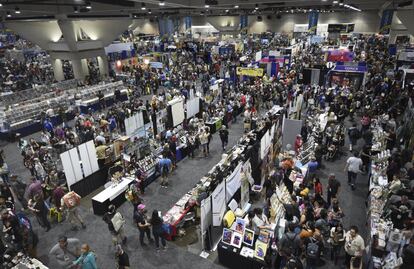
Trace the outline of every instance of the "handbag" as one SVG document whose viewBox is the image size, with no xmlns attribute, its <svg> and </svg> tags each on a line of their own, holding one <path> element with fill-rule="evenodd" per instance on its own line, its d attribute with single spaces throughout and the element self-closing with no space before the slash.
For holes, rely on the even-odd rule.
<svg viewBox="0 0 414 269">
<path fill-rule="evenodd" d="M 115 231 L 118 232 L 123 226 L 125 222 L 125 220 L 122 215 L 118 212 L 112 217 L 111 221 L 113 225 Z"/>
</svg>

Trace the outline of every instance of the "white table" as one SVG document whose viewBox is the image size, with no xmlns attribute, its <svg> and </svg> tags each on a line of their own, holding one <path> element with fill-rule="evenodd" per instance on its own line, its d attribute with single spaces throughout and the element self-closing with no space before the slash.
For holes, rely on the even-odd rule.
<svg viewBox="0 0 414 269">
<path fill-rule="evenodd" d="M 124 194 L 126 190 L 127 190 L 129 186 L 135 179 L 131 177 L 124 177 L 121 182 L 112 185 L 108 187 L 92 198 L 92 203 L 93 209 L 95 214 L 99 215 L 103 214 L 107 211 L 108 207 L 111 203 L 116 204 L 124 201 Z"/>
</svg>

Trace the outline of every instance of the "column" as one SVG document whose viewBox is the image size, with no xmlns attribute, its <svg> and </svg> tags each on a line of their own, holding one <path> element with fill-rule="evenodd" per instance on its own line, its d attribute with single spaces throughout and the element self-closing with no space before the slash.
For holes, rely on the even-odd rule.
<svg viewBox="0 0 414 269">
<path fill-rule="evenodd" d="M 87 76 L 89 75 L 89 70 L 88 66 L 87 59 L 81 59 L 81 63 L 84 75 Z"/>
<path fill-rule="evenodd" d="M 105 56 L 99 56 L 97 57 L 98 61 L 99 69 L 101 77 L 105 77 L 109 75 L 108 60 L 106 54 Z"/>
<path fill-rule="evenodd" d="M 58 81 L 61 81 L 65 79 L 63 71 L 63 65 L 61 59 L 53 59 L 52 57 L 52 65 L 55 79 Z"/>
<path fill-rule="evenodd" d="M 71 62 L 75 79 L 77 79 L 83 81 L 85 78 L 87 73 L 84 72 L 81 61 L 80 59 L 72 59 Z"/>
</svg>

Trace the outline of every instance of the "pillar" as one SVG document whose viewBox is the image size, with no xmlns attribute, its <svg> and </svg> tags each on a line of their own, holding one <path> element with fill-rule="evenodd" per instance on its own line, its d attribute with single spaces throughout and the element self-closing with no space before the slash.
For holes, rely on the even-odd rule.
<svg viewBox="0 0 414 269">
<path fill-rule="evenodd" d="M 97 57 L 98 61 L 99 69 L 101 77 L 105 77 L 109 75 L 108 60 L 106 54 L 105 56 L 99 56 Z"/>
<path fill-rule="evenodd" d="M 87 59 L 81 59 L 82 70 L 83 70 L 85 76 L 88 76 L 89 75 L 89 71 Z"/>
<path fill-rule="evenodd" d="M 54 75 L 55 80 L 60 81 L 64 80 L 65 78 L 63 71 L 63 65 L 61 59 L 52 59 L 52 64 Z"/>
<path fill-rule="evenodd" d="M 84 72 L 84 71 L 81 60 L 79 59 L 72 59 L 71 62 L 73 70 L 73 72 L 75 79 L 77 79 L 83 81 L 88 73 Z"/>
</svg>

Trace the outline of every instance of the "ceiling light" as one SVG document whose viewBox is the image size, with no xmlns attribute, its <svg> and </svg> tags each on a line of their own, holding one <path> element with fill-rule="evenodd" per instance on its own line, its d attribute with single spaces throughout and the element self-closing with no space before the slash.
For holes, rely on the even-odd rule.
<svg viewBox="0 0 414 269">
<path fill-rule="evenodd" d="M 326 2 L 328 0 L 322 0 L 322 2 Z"/>
<path fill-rule="evenodd" d="M 205 8 L 209 8 L 210 6 L 206 4 L 205 7 Z"/>
<path fill-rule="evenodd" d="M 74 13 L 79 13 L 78 7 L 74 6 L 76 7 L 73 7 L 74 11 Z"/>
<path fill-rule="evenodd" d="M 259 8 L 257 3 L 255 6 L 255 10 L 258 10 Z"/>
<path fill-rule="evenodd" d="M 92 7 L 90 2 L 86 2 L 86 8 L 88 9 L 92 9 Z"/>
<path fill-rule="evenodd" d="M 17 6 L 15 9 L 15 13 L 18 14 L 22 13 L 21 12 L 19 8 Z"/>
<path fill-rule="evenodd" d="M 338 0 L 334 0 L 333 3 L 334 4 L 338 4 Z"/>
<path fill-rule="evenodd" d="M 228 13 L 229 11 L 229 9 L 226 9 L 225 12 Z"/>
<path fill-rule="evenodd" d="M 12 16 L 10 12 L 11 11 L 7 11 L 6 13 L 8 18 L 10 18 Z"/>
<path fill-rule="evenodd" d="M 234 8 L 237 8 L 235 9 L 239 8 L 239 5 L 235 5 Z"/>
<path fill-rule="evenodd" d="M 152 14 L 152 12 L 150 8 L 148 11 L 149 14 Z"/>
<path fill-rule="evenodd" d="M 146 5 L 143 1 L 143 3 L 141 3 L 141 10 L 145 10 L 146 9 Z"/>
<path fill-rule="evenodd" d="M 343 6 L 344 5 L 343 0 L 340 0 L 339 5 L 339 6 Z"/>
<path fill-rule="evenodd" d="M 4 4 L 0 3 L 0 7 L 4 6 L 2 5 Z"/>
<path fill-rule="evenodd" d="M 356 7 L 350 5 L 346 5 L 346 7 L 352 10 L 356 11 L 361 12 L 362 10 Z"/>
<path fill-rule="evenodd" d="M 159 1 L 159 6 L 164 6 L 165 4 L 165 2 L 163 1 Z"/>
</svg>

